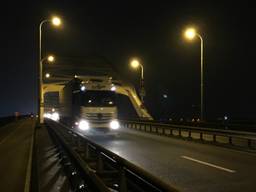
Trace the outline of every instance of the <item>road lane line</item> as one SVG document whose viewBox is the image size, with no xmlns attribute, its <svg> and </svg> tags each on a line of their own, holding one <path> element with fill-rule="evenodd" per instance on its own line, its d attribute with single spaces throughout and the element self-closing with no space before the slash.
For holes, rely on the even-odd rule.
<svg viewBox="0 0 256 192">
<path fill-rule="evenodd" d="M 33 148 L 34 144 L 35 128 L 35 121 L 34 121 L 31 126 L 32 126 L 32 137 L 30 143 L 29 157 L 27 166 L 26 171 L 26 176 L 25 181 L 24 192 L 29 192 L 30 190 L 31 179 L 32 167 L 32 162 Z"/>
<path fill-rule="evenodd" d="M 9 138 L 13 135 L 14 132 L 15 134 L 16 130 L 17 130 L 25 124 L 25 121 L 23 121 L 20 125 L 19 123 L 19 127 L 18 125 L 14 130 L 15 131 L 13 131 L 6 136 L 6 137 L 1 140 L 3 141 L 0 141 L 0 146 L 2 144 Z"/>
<path fill-rule="evenodd" d="M 186 156 L 181 156 L 181 158 L 182 158 L 196 162 L 201 164 L 216 168 L 217 169 L 219 169 L 230 173 L 234 173 L 237 171 L 226 168 L 216 165 L 202 161 L 196 159 Z"/>
</svg>

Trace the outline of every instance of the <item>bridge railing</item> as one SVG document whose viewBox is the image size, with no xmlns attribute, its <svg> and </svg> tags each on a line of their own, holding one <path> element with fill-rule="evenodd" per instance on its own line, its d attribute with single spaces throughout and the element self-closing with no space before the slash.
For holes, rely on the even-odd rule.
<svg viewBox="0 0 256 192">
<path fill-rule="evenodd" d="M 171 137 L 175 137 L 198 140 L 202 142 L 211 142 L 215 144 L 224 144 L 238 148 L 251 150 L 256 151 L 256 133 L 237 131 L 225 130 L 221 129 L 217 129 L 198 127 L 179 125 L 174 125 L 158 123 L 143 121 L 139 121 L 121 120 L 121 124 L 122 124 L 124 128 L 129 128 L 134 130 L 141 131 L 153 134 L 161 135 Z"/>
<path fill-rule="evenodd" d="M 0 117 L 0 127 L 5 125 L 16 120 L 18 120 L 29 116 L 27 115 L 23 115 L 16 117 L 14 116 Z"/>
<path fill-rule="evenodd" d="M 90 139 L 73 129 L 71 129 L 61 124 L 51 121 L 46 121 L 47 124 L 51 132 L 54 132 L 60 142 L 62 146 L 67 152 L 81 174 L 85 176 L 85 180 L 90 181 L 97 191 L 117 191 L 122 192 L 135 191 L 141 191 L 139 192 L 148 191 L 156 192 L 179 191 L 174 187 L 170 186 L 141 168 L 141 167 L 135 165 L 123 158 L 90 140 Z"/>
</svg>

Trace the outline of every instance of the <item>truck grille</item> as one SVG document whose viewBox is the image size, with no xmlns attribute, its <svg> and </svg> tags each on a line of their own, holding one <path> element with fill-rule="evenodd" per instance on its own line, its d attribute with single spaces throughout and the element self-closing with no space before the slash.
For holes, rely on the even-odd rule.
<svg viewBox="0 0 256 192">
<path fill-rule="evenodd" d="M 110 122 L 113 117 L 113 114 L 111 113 L 86 113 L 85 115 L 87 120 L 89 120 L 89 122 L 94 123 L 106 123 Z"/>
</svg>

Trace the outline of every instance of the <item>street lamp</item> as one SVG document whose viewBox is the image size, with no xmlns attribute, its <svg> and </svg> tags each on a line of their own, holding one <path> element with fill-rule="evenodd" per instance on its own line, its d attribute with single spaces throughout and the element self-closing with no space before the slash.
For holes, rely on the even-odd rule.
<svg viewBox="0 0 256 192">
<path fill-rule="evenodd" d="M 201 45 L 201 110 L 200 117 L 201 121 L 203 120 L 204 116 L 204 102 L 203 98 L 204 92 L 203 87 L 204 89 L 204 77 L 203 73 L 204 69 L 203 62 L 203 39 L 201 35 L 197 32 L 195 28 L 189 28 L 185 31 L 184 35 L 188 40 L 192 40 L 196 37 L 198 37 L 200 39 Z"/>
<path fill-rule="evenodd" d="M 52 63 L 53 61 L 54 63 L 55 58 L 53 57 L 55 56 L 49 55 L 47 58 L 48 61 Z"/>
<path fill-rule="evenodd" d="M 45 76 L 46 78 L 50 78 L 50 73 L 46 73 Z"/>
<path fill-rule="evenodd" d="M 61 23 L 61 22 L 60 18 L 56 17 L 56 16 L 49 20 L 49 19 L 42 20 L 39 25 L 39 78 L 38 95 L 38 112 L 40 123 L 43 123 L 43 103 L 42 84 L 43 84 L 42 77 L 42 61 L 43 63 L 41 48 L 41 37 L 43 24 L 50 23 L 55 26 L 58 27 Z M 52 56 L 49 61 L 52 60 L 53 62 L 54 58 Z"/>
<path fill-rule="evenodd" d="M 144 103 L 145 90 L 144 85 L 144 71 L 143 66 L 138 59 L 132 59 L 130 63 L 130 66 L 135 69 L 137 69 L 139 66 L 141 69 L 141 76 L 140 93 L 142 104 Z"/>
<path fill-rule="evenodd" d="M 51 21 L 53 25 L 57 26 L 61 25 L 61 19 L 60 18 L 55 16 L 56 17 L 53 17 Z"/>
<path fill-rule="evenodd" d="M 45 61 L 47 60 L 49 63 L 53 63 L 55 61 L 55 57 L 52 55 L 48 55 L 50 56 L 45 57 L 42 59 L 41 60 L 42 65 L 44 62 Z"/>
</svg>

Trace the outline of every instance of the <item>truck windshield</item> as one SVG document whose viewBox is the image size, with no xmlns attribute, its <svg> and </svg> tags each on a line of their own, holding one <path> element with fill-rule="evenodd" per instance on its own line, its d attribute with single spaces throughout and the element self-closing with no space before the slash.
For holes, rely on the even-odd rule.
<svg viewBox="0 0 256 192">
<path fill-rule="evenodd" d="M 85 106 L 92 106 L 90 107 L 100 106 L 104 107 L 109 106 L 114 106 L 115 104 L 115 92 L 111 91 L 94 91 L 88 90 L 90 91 L 85 91 L 82 96 L 82 105 Z"/>
</svg>

